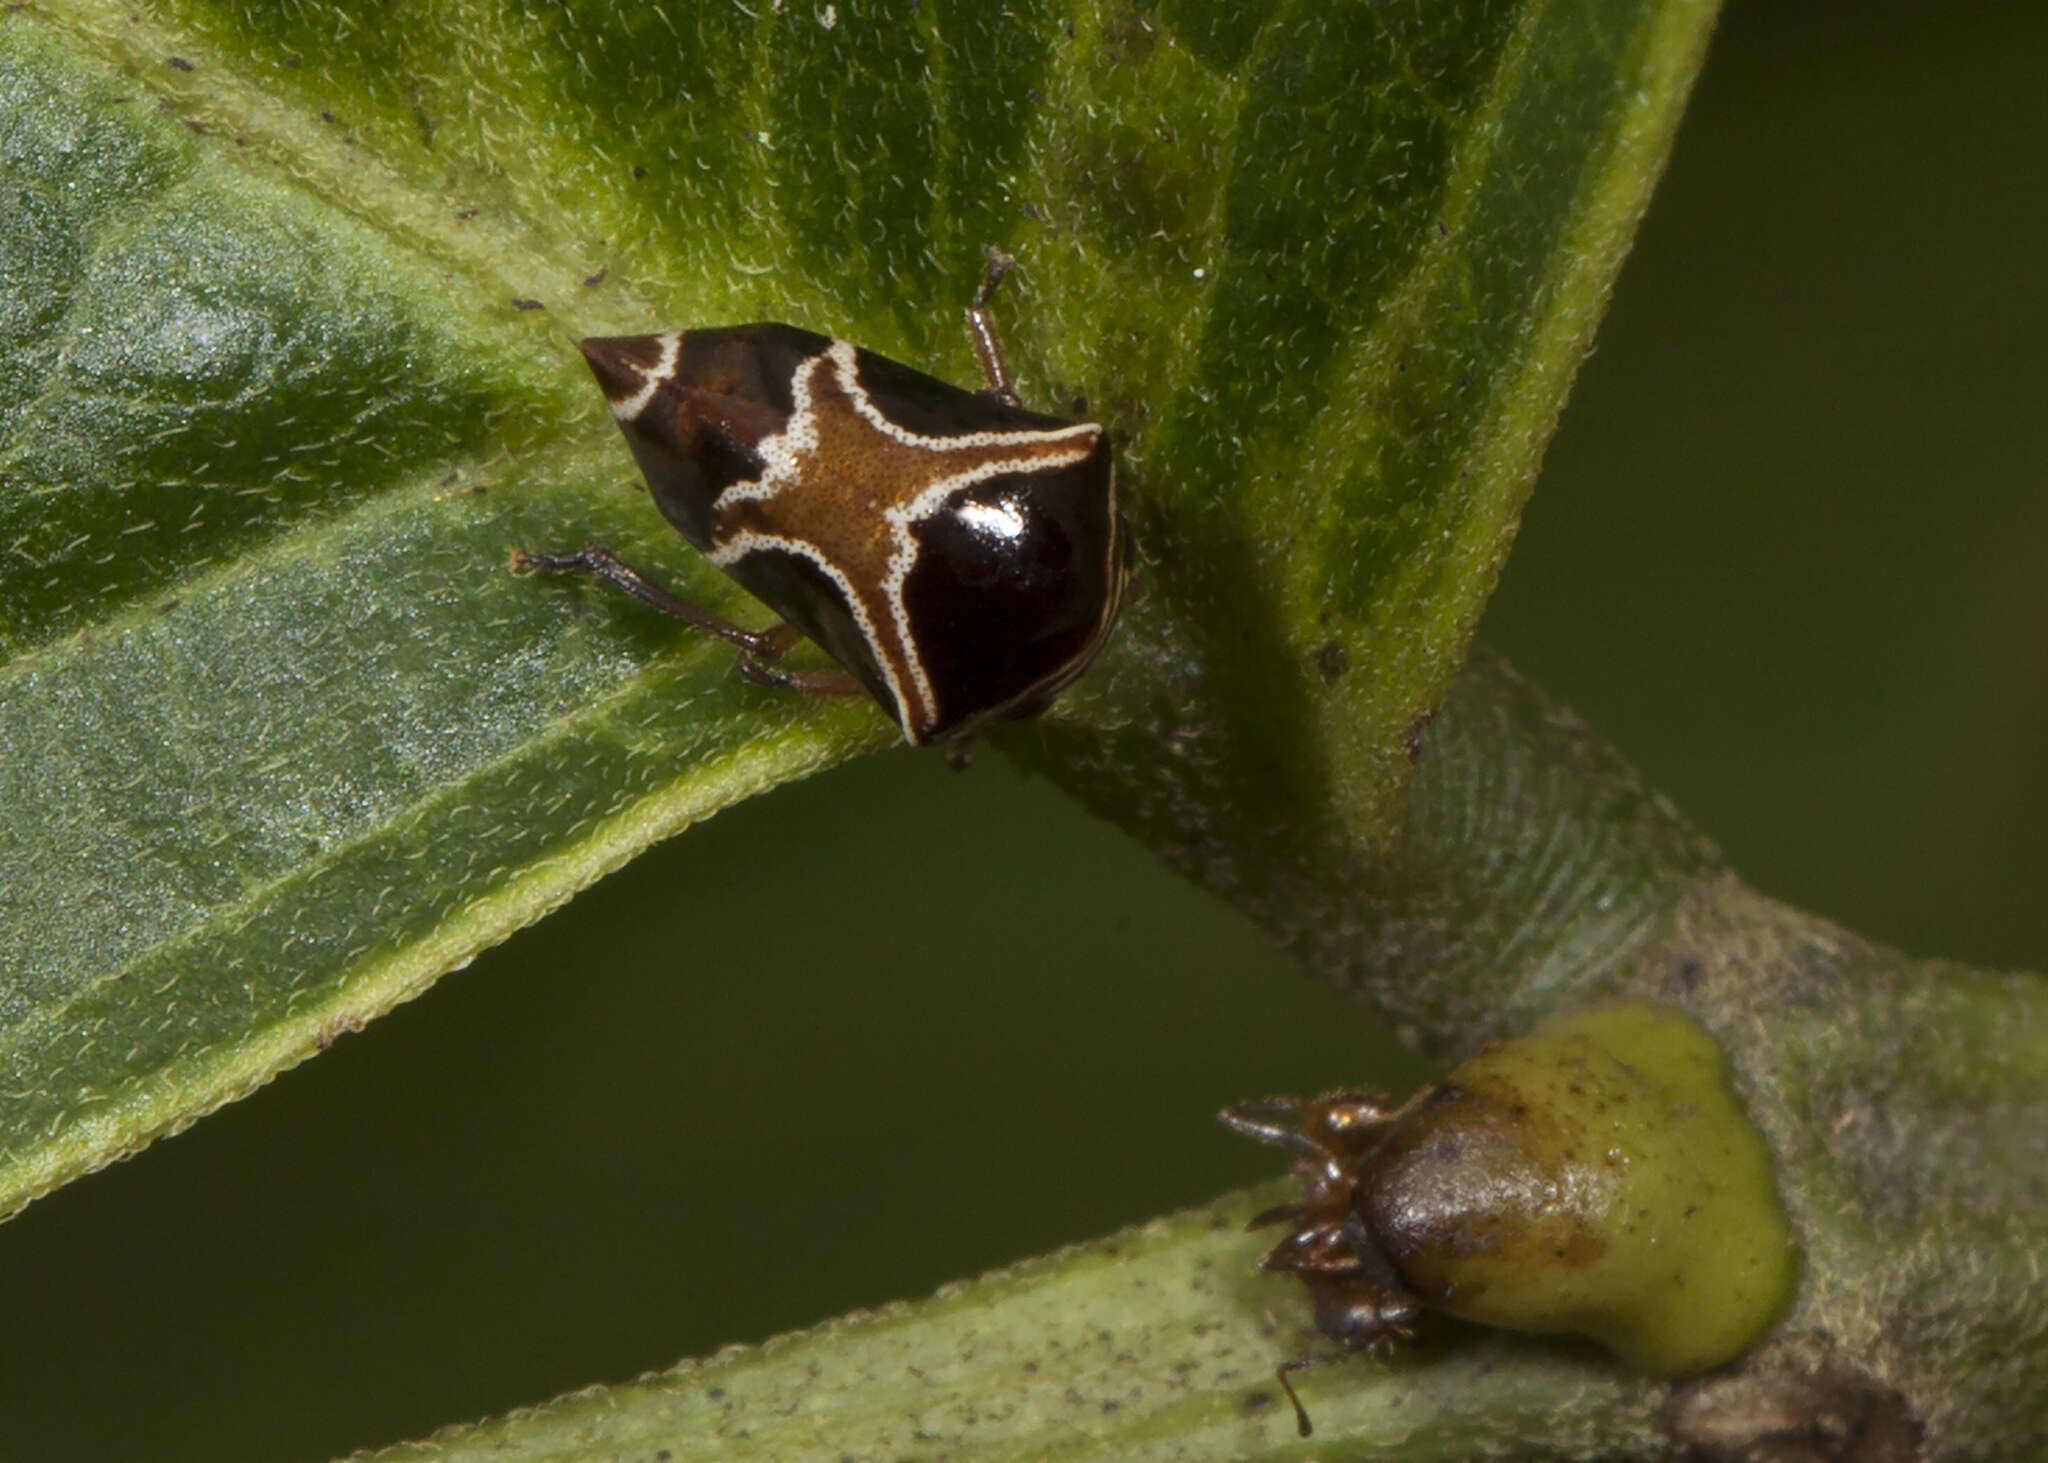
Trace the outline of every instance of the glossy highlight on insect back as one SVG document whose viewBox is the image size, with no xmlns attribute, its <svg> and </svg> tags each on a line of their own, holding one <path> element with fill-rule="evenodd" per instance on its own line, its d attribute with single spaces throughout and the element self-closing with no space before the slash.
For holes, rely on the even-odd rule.
<svg viewBox="0 0 2048 1463">
<path fill-rule="evenodd" d="M 985 306 L 1011 261 L 992 250 L 988 275 L 967 314 L 989 387 L 972 393 L 851 344 L 785 324 L 763 323 L 580 342 L 662 515 L 695 547 L 783 618 L 783 626 L 749 632 L 673 596 L 596 545 L 568 555 L 513 554 L 514 568 L 593 572 L 664 611 L 737 645 L 741 674 L 759 683 L 829 694 L 864 690 L 893 715 L 913 744 L 966 736 L 990 718 L 1034 716 L 1095 658 L 1115 623 L 1128 555 L 1105 430 L 1024 409 L 1012 390 Z M 843 671 L 790 671 L 774 664 L 800 637 L 814 640 Z"/>
</svg>

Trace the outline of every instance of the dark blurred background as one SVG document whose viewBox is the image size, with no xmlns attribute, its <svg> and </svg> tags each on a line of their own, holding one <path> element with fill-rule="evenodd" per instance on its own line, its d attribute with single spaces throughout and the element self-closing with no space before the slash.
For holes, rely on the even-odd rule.
<svg viewBox="0 0 2048 1463">
<path fill-rule="evenodd" d="M 1273 1158 L 1213 1127 L 1213 1109 L 1247 1095 L 1416 1076 L 1361 1012 L 1300 977 L 1239 920 L 995 757 L 957 778 L 936 757 L 894 753 L 753 802 L 655 852 L 387 1019 L 186 1135 L 39 1203 L 0 1232 L 0 1459 L 307 1460 L 412 1435 L 932 1287 L 1277 1173 Z M 1744 0 L 1731 6 L 1671 166 L 1549 459 L 1484 634 L 1629 752 L 1761 888 L 1912 951 L 2039 969 L 2048 956 L 2048 176 L 2048 6 Z M 821 990 L 810 971 L 829 962 L 846 983 Z"/>
</svg>

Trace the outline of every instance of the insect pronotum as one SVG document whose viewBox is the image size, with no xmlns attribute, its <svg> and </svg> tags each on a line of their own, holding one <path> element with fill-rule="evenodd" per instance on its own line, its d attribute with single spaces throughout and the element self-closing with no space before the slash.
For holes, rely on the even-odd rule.
<svg viewBox="0 0 2048 1463">
<path fill-rule="evenodd" d="M 989 719 L 1035 716 L 1101 651 L 1118 614 L 1128 554 L 1105 429 L 1027 410 L 1019 403 L 987 306 L 1014 260 L 990 248 L 985 278 L 965 314 L 986 388 L 969 392 L 852 344 L 773 322 L 580 342 L 661 512 L 686 539 L 781 617 L 781 623 L 750 631 L 672 593 L 595 543 L 568 554 L 512 553 L 514 569 L 591 573 L 738 649 L 737 671 L 752 683 L 824 694 L 867 693 L 892 715 L 912 744 L 964 739 Z M 839 669 L 787 669 L 779 660 L 804 637 L 818 643 Z"/>
</svg>

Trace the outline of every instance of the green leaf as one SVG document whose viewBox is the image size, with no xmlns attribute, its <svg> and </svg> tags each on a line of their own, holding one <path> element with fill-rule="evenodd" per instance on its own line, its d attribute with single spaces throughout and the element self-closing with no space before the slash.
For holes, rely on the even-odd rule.
<svg viewBox="0 0 2048 1463">
<path fill-rule="evenodd" d="M 195 33 L 159 34 L 108 11 L 114 33 L 81 37 L 92 11 L 53 25 L 15 15 L 0 33 L 0 155 L 6 158 L 4 353 L 0 713 L 0 967 L 8 972 L 0 1034 L 0 1212 L 193 1119 L 425 985 L 648 844 L 734 801 L 889 737 L 869 708 L 801 705 L 739 687 L 724 655 L 602 599 L 516 580 L 503 569 L 509 548 L 604 538 L 663 563 L 708 602 L 737 606 L 718 574 L 678 553 L 630 497 L 616 434 L 551 317 L 513 308 L 514 294 L 586 291 L 559 256 L 543 271 L 465 205 L 429 197 L 312 110 L 295 110 L 217 64 Z"/>
<path fill-rule="evenodd" d="M 1021 376 L 1036 399 L 1084 396 L 1118 433 L 1142 563 L 1130 629 L 1074 726 L 1124 725 L 1163 703 L 1225 740 L 1243 811 L 1270 797 L 1389 836 L 1409 726 L 1440 696 L 1491 581 L 1541 444 L 1667 138 L 1708 17 L 1702 4 L 1582 3 L 1564 6 L 1172 8 L 1087 14 L 943 7 L 897 24 L 837 10 L 544 11 L 65 6 L 12 13 L 0 35 L 7 173 L 0 741 L 6 747 L 0 1211 L 186 1122 L 424 985 L 642 847 L 747 794 L 889 739 L 872 707 L 806 705 L 734 684 L 723 653 L 604 596 L 505 575 L 508 548 L 605 540 L 723 610 L 747 607 L 648 513 L 567 336 L 763 315 L 823 326 L 967 377 L 956 312 L 985 241 L 1018 249 L 1027 269 L 1009 308 Z"/>
<path fill-rule="evenodd" d="M 0 457 L 1 968 L 0 1211 L 174 1129 L 423 986 L 641 848 L 739 798 L 891 739 L 874 707 L 799 703 L 735 683 L 726 654 L 601 594 L 507 576 L 507 550 L 603 540 L 726 613 L 754 613 L 627 491 L 627 463 L 570 338 L 728 319 L 789 318 L 969 380 L 957 313 L 988 242 L 1025 260 L 1004 316 L 1027 399 L 1085 406 L 1115 431 L 1140 563 L 1128 620 L 1100 670 L 1049 720 L 1001 739 L 1329 965 L 1355 936 L 1348 898 L 1366 887 L 1424 929 L 1501 906 L 1367 878 L 1404 827 L 1415 738 L 1452 683 L 1558 409 L 1664 153 L 1713 14 L 1702 0 L 1035 7 L 940 4 L 879 18 L 856 7 L 238 7 L 197 1 L 149 11 L 76 2 L 11 13 L 0 32 L 5 457 Z M 1621 898 L 1580 929 L 1579 955 L 1621 950 L 1711 856 L 1652 817 L 1659 840 L 1587 877 Z M 1468 992 L 1421 999 L 1417 1024 L 1437 1038 L 1510 1020 L 1577 979 L 1569 950 L 1543 945 L 1558 975 L 1488 1007 Z M 1537 1405 L 1503 1382 L 1483 1430 L 1507 1438 L 1586 1383 L 1527 1347 Z M 1105 1301 L 1145 1360 L 1164 1363 L 1182 1318 L 1128 1292 Z M 966 1321 L 1067 1355 L 1045 1377 L 1080 1388 L 1079 1353 L 1002 1308 Z M 1161 1275 L 1245 1251 L 1202 1225 L 1169 1231 Z M 1275 1358 L 1242 1305 L 1221 1332 L 1248 1387 Z M 1616 1380 L 1614 1429 L 1562 1420 L 1596 1439 L 1639 1434 L 1644 1393 Z M 588 1452 L 677 1422 L 653 1395 L 605 1435 Z M 1176 1423 L 1132 1406 L 1105 1425 L 1108 1452 Z M 1646 801 L 1626 778 L 1585 824 Z M 1202 1446 L 1234 1452 L 1248 1426 L 1230 1422 Z M 1189 1406 L 1216 1414 L 1214 1370 Z"/>
<path fill-rule="evenodd" d="M 928 1302 L 862 1315 L 620 1386 L 566 1397 L 542 1409 L 368 1456 L 380 1463 L 651 1458 L 721 1459 L 958 1456 L 985 1459 L 1134 1460 L 1300 1456 L 1293 1417 L 1272 1381 L 1272 1344 L 1256 1328 L 1273 1280 L 1252 1270 L 1242 1229 L 1253 1202 L 1243 1196 L 955 1287 Z M 1313 1393 L 1318 1436 L 1341 1437 L 1348 1452 L 1394 1463 L 1487 1456 L 1533 1456 L 1547 1442 L 1559 1455 L 1617 1456 L 1647 1435 L 1652 1387 L 1621 1372 L 1499 1332 L 1462 1334 L 1459 1347 L 1414 1347 L 1388 1372 L 1361 1362 L 1322 1373 Z"/>
</svg>

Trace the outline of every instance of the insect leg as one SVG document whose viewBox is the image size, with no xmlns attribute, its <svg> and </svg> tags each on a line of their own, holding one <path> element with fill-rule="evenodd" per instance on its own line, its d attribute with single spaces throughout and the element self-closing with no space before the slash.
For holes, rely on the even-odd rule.
<svg viewBox="0 0 2048 1463">
<path fill-rule="evenodd" d="M 773 689 L 789 689 L 817 695 L 861 695 L 865 689 L 851 673 L 840 669 L 789 670 L 769 664 L 805 638 L 802 630 L 785 622 L 760 632 L 756 638 L 762 643 L 741 648 L 736 661 L 736 672 L 749 683 Z"/>
<path fill-rule="evenodd" d="M 1313 1138 L 1286 1123 L 1299 1117 L 1300 1105 L 1288 1099 L 1274 1100 L 1242 1104 L 1219 1113 L 1219 1120 L 1236 1131 L 1258 1140 L 1288 1148 L 1299 1156 L 1319 1164 L 1325 1157 L 1325 1151 Z"/>
<path fill-rule="evenodd" d="M 1276 1375 L 1296 1414 L 1298 1434 L 1305 1439 L 1314 1432 L 1309 1417 L 1292 1384 L 1291 1374 L 1322 1366 L 1351 1360 L 1355 1353 L 1296 1358 L 1279 1364 L 1276 1368 Z"/>
<path fill-rule="evenodd" d="M 1016 262 L 1014 258 L 991 244 L 986 248 L 987 268 L 983 281 L 965 313 L 971 340 L 988 386 L 982 394 L 1013 406 L 1020 405 L 988 306 L 1001 282 Z"/>
<path fill-rule="evenodd" d="M 841 669 L 789 670 L 767 663 L 767 658 L 744 647 L 737 658 L 736 669 L 740 677 L 751 684 L 768 688 L 794 690 L 815 695 L 856 695 L 864 693 L 865 688 L 851 673 Z M 778 630 L 792 628 L 779 625 Z"/>
<path fill-rule="evenodd" d="M 743 659 L 750 655 L 772 659 L 784 653 L 799 635 L 788 637 L 789 626 L 777 626 L 762 632 L 748 631 L 691 602 L 683 600 L 624 563 L 600 545 L 591 544 L 574 553 L 551 555 L 514 548 L 508 566 L 515 572 L 584 573 L 595 575 L 661 612 L 741 648 Z"/>
</svg>

